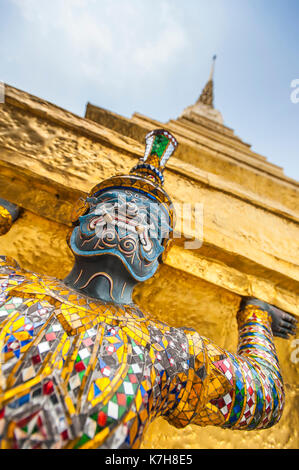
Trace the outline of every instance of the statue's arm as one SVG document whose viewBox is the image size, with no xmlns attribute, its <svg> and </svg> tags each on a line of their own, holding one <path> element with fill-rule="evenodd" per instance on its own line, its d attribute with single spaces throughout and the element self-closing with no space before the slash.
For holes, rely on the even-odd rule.
<svg viewBox="0 0 299 470">
<path fill-rule="evenodd" d="M 179 396 L 178 405 L 165 416 L 175 427 L 182 427 L 187 424 L 214 425 L 235 429 L 246 429 L 267 428 L 278 422 L 282 414 L 284 403 L 284 390 L 282 377 L 273 339 L 273 323 L 279 336 L 287 337 L 287 333 L 294 330 L 296 319 L 292 316 L 256 299 L 244 298 L 237 316 L 239 331 L 239 340 L 237 354 L 232 354 L 222 349 L 206 338 L 199 336 L 196 332 L 186 331 L 189 343 L 190 359 L 191 366 L 188 379 L 192 384 L 189 389 L 185 388 Z"/>
</svg>

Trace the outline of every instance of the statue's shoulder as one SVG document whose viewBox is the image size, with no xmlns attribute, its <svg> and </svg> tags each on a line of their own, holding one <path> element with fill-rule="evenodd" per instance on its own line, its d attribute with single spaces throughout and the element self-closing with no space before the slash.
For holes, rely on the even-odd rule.
<svg viewBox="0 0 299 470">
<path fill-rule="evenodd" d="M 4 306 L 6 303 L 13 295 L 14 290 L 25 283 L 32 280 L 32 274 L 20 268 L 17 262 L 12 258 L 4 256 L 0 256 L 0 308 L 2 305 L 2 315 L 0 315 L 0 319 L 2 322 L 4 312 L 3 311 Z"/>
<path fill-rule="evenodd" d="M 21 281 L 21 280 L 26 281 L 33 281 L 38 279 L 39 275 L 27 270 L 20 267 L 16 260 L 10 257 L 4 256 L 0 256 L 0 283 L 5 283 L 4 279 L 8 281 L 12 284 L 18 280 L 20 281 L 16 284 L 20 284 Z"/>
<path fill-rule="evenodd" d="M 0 329 L 4 328 L 5 323 L 8 317 L 12 317 L 12 323 L 17 323 L 20 316 L 30 322 L 32 314 L 34 318 L 41 313 L 43 320 L 49 320 L 49 315 L 53 315 L 57 321 L 61 324 L 65 332 L 70 336 L 74 336 L 93 327 L 101 321 L 116 316 L 112 307 L 108 307 L 103 303 L 92 299 L 79 293 L 65 285 L 61 280 L 41 274 L 34 273 L 21 268 L 16 261 L 11 258 L 0 256 Z"/>
<path fill-rule="evenodd" d="M 1 255 L 0 256 L 0 275 L 2 274 L 6 274 L 14 272 L 17 270 L 20 271 L 21 269 L 17 262 L 13 259 L 13 258 Z"/>
<path fill-rule="evenodd" d="M 63 327 L 64 331 L 70 336 L 75 336 L 84 332 L 100 323 L 111 325 L 118 323 L 123 320 L 128 321 L 126 308 L 121 308 L 117 305 L 111 304 L 94 299 L 79 292 L 66 285 L 62 280 L 42 274 L 39 274 L 20 268 L 16 261 L 11 258 L 0 256 L 0 308 L 2 308 L 2 319 L 0 316 L 0 325 L 5 319 L 5 314 L 12 313 L 13 305 L 17 310 L 21 304 L 25 304 L 21 309 L 22 316 L 26 316 L 30 315 L 34 305 L 43 312 L 46 306 L 48 312 L 51 312 Z M 137 311 L 135 319 L 140 314 Z"/>
</svg>

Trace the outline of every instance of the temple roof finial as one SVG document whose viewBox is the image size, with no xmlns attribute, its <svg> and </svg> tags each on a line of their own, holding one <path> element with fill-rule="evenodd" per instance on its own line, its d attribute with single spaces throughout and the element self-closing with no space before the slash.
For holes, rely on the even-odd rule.
<svg viewBox="0 0 299 470">
<path fill-rule="evenodd" d="M 223 118 L 221 114 L 218 110 L 214 108 L 213 100 L 214 96 L 213 90 L 214 86 L 213 80 L 214 78 L 214 74 L 216 55 L 212 56 L 212 61 L 210 73 L 208 80 L 201 94 L 196 103 L 184 109 L 184 110 L 180 117 L 186 118 L 193 121 L 200 118 L 205 117 L 212 121 L 223 124 Z"/>
<path fill-rule="evenodd" d="M 213 101 L 214 96 L 213 91 L 213 78 L 215 66 L 216 55 L 214 55 L 212 59 L 212 63 L 209 78 L 200 96 L 197 101 L 197 103 L 202 103 L 213 108 L 214 108 Z"/>
</svg>

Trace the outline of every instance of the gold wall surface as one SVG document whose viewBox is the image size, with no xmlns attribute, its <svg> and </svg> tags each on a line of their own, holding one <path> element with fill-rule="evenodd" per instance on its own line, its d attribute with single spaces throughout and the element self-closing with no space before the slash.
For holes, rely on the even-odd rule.
<svg viewBox="0 0 299 470">
<path fill-rule="evenodd" d="M 250 153 L 249 146 L 233 136 L 226 128 L 208 129 L 203 126 L 199 132 L 198 140 L 210 139 L 210 146 L 215 145 L 216 137 L 219 152 L 225 136 L 222 151 L 228 156 L 225 165 L 219 156 L 217 167 L 200 166 L 201 152 L 206 152 L 212 162 L 216 155 L 206 146 L 198 150 L 190 136 L 192 124 L 188 131 L 177 120 L 175 125 L 181 134 L 189 156 L 184 159 L 176 155 L 166 171 L 166 189 L 175 202 L 202 202 L 204 206 L 203 242 L 201 248 L 188 250 L 184 247 L 185 239 L 176 239 L 165 262 L 154 277 L 134 290 L 134 299 L 144 310 L 173 326 L 189 326 L 234 353 L 237 345 L 237 332 L 236 315 L 241 295 L 253 295 L 298 315 L 299 297 L 299 235 L 298 184 L 285 177 L 280 169 L 273 166 L 263 157 Z M 21 214 L 8 233 L 0 238 L 0 254 L 14 257 L 23 268 L 63 279 L 72 267 L 72 255 L 65 240 L 70 227 L 70 214 L 74 201 L 102 179 L 115 173 L 127 172 L 144 151 L 140 136 L 128 135 L 128 129 L 120 118 L 104 125 L 75 115 L 6 85 L 6 103 L 0 106 L 0 196 L 22 207 Z M 286 406 L 282 419 L 275 427 L 260 431 L 231 431 L 212 427 L 200 428 L 193 425 L 179 431 L 160 418 L 150 425 L 142 448 L 299 448 L 299 358 L 293 342 L 275 339 L 286 388 Z M 195 229 L 191 226 L 185 237 L 196 237 Z M 273 198 L 266 187 L 267 180 L 272 187 Z M 139 126 L 149 126 L 139 116 Z M 241 184 L 245 174 L 247 185 Z M 136 126 L 136 116 L 131 122 Z"/>
</svg>

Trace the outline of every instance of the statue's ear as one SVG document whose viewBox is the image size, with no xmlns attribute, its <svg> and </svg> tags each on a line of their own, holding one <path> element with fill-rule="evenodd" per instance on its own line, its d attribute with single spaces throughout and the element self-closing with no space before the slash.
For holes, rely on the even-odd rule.
<svg viewBox="0 0 299 470">
<path fill-rule="evenodd" d="M 158 259 L 158 261 L 161 265 L 164 261 L 165 262 L 167 255 L 171 247 L 172 241 L 173 241 L 172 239 L 168 239 L 166 242 L 164 238 L 164 240 L 162 240 L 162 244 L 164 248 L 164 250 L 161 254 Z"/>
<path fill-rule="evenodd" d="M 70 228 L 69 228 L 67 232 L 66 239 L 67 244 L 70 249 L 71 249 L 70 244 L 70 240 L 72 233 L 74 229 L 74 227 Z"/>
</svg>

